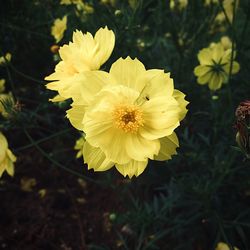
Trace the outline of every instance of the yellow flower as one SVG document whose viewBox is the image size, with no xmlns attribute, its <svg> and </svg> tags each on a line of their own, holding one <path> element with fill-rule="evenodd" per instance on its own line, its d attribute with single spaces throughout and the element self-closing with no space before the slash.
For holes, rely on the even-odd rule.
<svg viewBox="0 0 250 250">
<path fill-rule="evenodd" d="M 16 157 L 13 154 L 9 149 L 8 147 L 8 143 L 4 135 L 0 132 L 0 146 L 1 144 L 0 151 L 0 178 L 5 170 L 10 176 L 13 176 L 14 174 L 14 162 L 16 161 Z"/>
<path fill-rule="evenodd" d="M 10 53 L 6 53 L 5 56 L 0 57 L 0 65 L 4 65 L 11 61 L 12 55 Z"/>
<path fill-rule="evenodd" d="M 172 10 L 176 8 L 181 11 L 182 10 L 188 5 L 188 0 L 170 0 L 170 7 Z"/>
<path fill-rule="evenodd" d="M 231 56 L 232 50 L 230 49 L 224 50 L 222 43 L 213 43 L 210 47 L 202 49 L 198 54 L 198 58 L 200 65 L 194 68 L 194 73 L 198 78 L 197 80 L 200 85 L 208 84 L 208 86 L 211 90 L 215 90 L 220 89 L 223 83 L 227 83 L 230 69 L 231 60 Z M 232 74 L 238 73 L 240 66 L 238 62 L 234 61 L 232 63 Z M 234 53 L 234 58 L 235 60 L 236 53 Z"/>
<path fill-rule="evenodd" d="M 55 39 L 57 44 L 61 39 L 62 39 L 65 31 L 67 27 L 67 17 L 66 15 L 61 19 L 59 18 L 55 20 L 51 29 L 51 34 Z"/>
<path fill-rule="evenodd" d="M 179 91 L 174 91 L 173 80 L 162 70 L 146 70 L 143 64 L 139 60 L 128 57 L 125 59 L 119 58 L 112 66 L 109 73 L 98 71 L 89 72 L 85 75 L 79 90 L 82 93 L 80 98 L 76 99 L 72 105 L 72 109 L 67 111 L 67 115 L 73 126 L 80 130 L 84 131 L 86 141 L 83 148 L 84 161 L 88 164 L 89 169 L 93 168 L 96 171 L 104 171 L 110 169 L 114 164 L 116 168 L 122 175 L 131 177 L 140 175 L 146 167 L 149 159 L 160 160 L 166 160 L 171 159 L 171 155 L 176 154 L 176 149 L 179 145 L 177 136 L 174 132 L 187 112 L 186 107 L 187 103 L 184 99 L 185 95 Z"/>
<path fill-rule="evenodd" d="M 106 27 L 104 28 L 100 28 L 96 33 L 94 37 L 88 32 L 85 34 L 78 30 L 73 33 L 73 42 L 71 42 L 67 45 L 60 47 L 59 52 L 60 56 L 62 60 L 56 65 L 55 72 L 44 79 L 48 80 L 53 82 L 46 85 L 47 89 L 58 91 L 60 96 L 67 99 L 72 97 L 72 93 L 73 91 L 76 95 L 78 91 L 79 81 L 78 81 L 80 73 L 98 69 L 107 61 L 111 54 L 113 50 L 115 42 L 115 37 L 113 32 Z"/>
<path fill-rule="evenodd" d="M 226 243 L 220 242 L 216 245 L 218 246 L 214 249 L 217 250 L 230 250 L 230 248 Z M 240 250 L 236 247 L 233 247 L 233 250 Z"/>
<path fill-rule="evenodd" d="M 83 154 L 83 148 L 85 141 L 85 140 L 84 136 L 81 136 L 76 142 L 74 148 L 74 149 L 78 151 L 76 157 L 76 158 L 80 158 Z"/>
<path fill-rule="evenodd" d="M 6 80 L 4 79 L 0 79 L 0 93 L 4 92 L 5 90 L 5 84 Z"/>
</svg>

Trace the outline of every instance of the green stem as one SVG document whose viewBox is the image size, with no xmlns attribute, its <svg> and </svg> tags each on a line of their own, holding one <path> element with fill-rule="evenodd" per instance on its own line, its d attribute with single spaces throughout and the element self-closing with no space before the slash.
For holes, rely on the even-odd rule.
<svg viewBox="0 0 250 250">
<path fill-rule="evenodd" d="M 100 183 L 92 179 L 81 174 L 80 173 L 69 168 L 56 161 L 52 158 L 38 145 L 37 144 L 33 139 L 25 128 L 23 128 L 23 130 L 25 134 L 30 141 L 43 156 L 56 166 L 68 172 L 69 173 L 91 182 L 92 182 L 96 184 L 100 184 Z"/>
</svg>

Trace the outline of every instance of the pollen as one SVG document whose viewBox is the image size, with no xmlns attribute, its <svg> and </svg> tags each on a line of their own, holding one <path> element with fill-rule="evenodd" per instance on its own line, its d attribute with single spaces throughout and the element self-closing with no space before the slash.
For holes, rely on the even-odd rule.
<svg viewBox="0 0 250 250">
<path fill-rule="evenodd" d="M 132 105 L 123 105 L 116 107 L 113 112 L 113 114 L 115 125 L 118 128 L 122 129 L 124 132 L 129 133 L 136 133 L 139 128 L 139 127 L 143 126 L 144 121 L 142 112 L 139 108 L 138 106 Z"/>
</svg>

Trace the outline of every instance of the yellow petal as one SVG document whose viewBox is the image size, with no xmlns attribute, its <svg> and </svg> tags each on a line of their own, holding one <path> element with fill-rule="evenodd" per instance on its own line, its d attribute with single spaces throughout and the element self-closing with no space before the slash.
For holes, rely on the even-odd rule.
<svg viewBox="0 0 250 250">
<path fill-rule="evenodd" d="M 141 91 L 142 87 L 144 87 L 145 86 L 141 86 L 141 81 L 138 81 L 138 78 L 146 71 L 144 65 L 137 59 L 131 59 L 129 56 L 125 59 L 121 58 L 119 59 L 111 66 L 110 73 L 116 80 L 117 84 L 126 86 L 136 90 Z"/>
<path fill-rule="evenodd" d="M 49 99 L 49 101 L 54 102 L 61 102 L 66 100 L 66 99 L 58 94 L 59 95 L 57 95 L 51 99 Z"/>
<path fill-rule="evenodd" d="M 209 72 L 205 74 L 201 76 L 200 75 L 197 79 L 197 82 L 202 85 L 207 84 L 210 80 L 212 76 L 212 72 Z"/>
<path fill-rule="evenodd" d="M 155 97 L 164 96 L 165 96 L 166 99 L 168 96 L 172 96 L 174 88 L 173 81 L 174 80 L 170 78 L 170 73 L 166 73 L 165 74 L 163 70 L 148 70 L 142 75 L 137 78 L 137 82 L 138 86 L 141 86 L 137 89 L 141 88 L 140 95 L 135 102 L 139 105 Z"/>
<path fill-rule="evenodd" d="M 209 88 L 214 91 L 220 89 L 222 85 L 223 81 L 223 77 L 220 76 L 220 74 L 214 73 L 213 73 L 211 78 L 208 84 Z"/>
<path fill-rule="evenodd" d="M 147 140 L 144 138 L 139 134 L 129 134 L 128 133 L 125 148 L 126 146 L 127 153 L 131 158 L 137 161 L 146 161 L 147 159 L 148 158 L 153 159 L 155 154 L 156 155 L 157 155 L 160 149 L 160 144 L 158 140 Z"/>
<path fill-rule="evenodd" d="M 87 105 L 92 101 L 96 94 L 105 86 L 114 84 L 114 80 L 111 75 L 103 71 L 88 71 L 90 72 L 86 72 L 82 73 L 82 80 L 79 75 L 79 79 L 75 82 L 71 88 L 71 95 L 74 101 L 75 101 L 78 105 L 79 101 L 83 104 L 83 102 Z"/>
<path fill-rule="evenodd" d="M 115 42 L 115 36 L 113 31 L 108 29 L 107 26 L 104 28 L 100 28 L 96 33 L 94 38 L 95 40 L 99 45 L 99 49 L 96 56 L 98 57 L 98 62 L 99 60 L 100 65 L 104 64 L 108 59 L 110 56 L 114 48 Z"/>
<path fill-rule="evenodd" d="M 83 120 L 86 107 L 87 106 L 81 105 L 72 105 L 72 108 L 68 110 L 67 109 L 67 113 L 66 117 L 70 120 L 70 122 L 75 128 L 79 130 L 83 130 Z"/>
<path fill-rule="evenodd" d="M 218 43 L 220 44 L 217 44 L 213 47 L 212 52 L 212 59 L 217 63 L 219 63 L 223 56 L 225 52 L 224 48 L 223 48 L 222 44 Z"/>
<path fill-rule="evenodd" d="M 212 54 L 210 49 L 208 48 L 204 48 L 206 49 L 202 49 L 198 54 L 198 59 L 201 65 L 202 64 L 207 65 L 211 65 L 213 64 L 212 59 Z"/>
<path fill-rule="evenodd" d="M 142 105 L 143 110 L 144 126 L 140 128 L 139 132 L 145 139 L 152 140 L 157 139 L 172 134 L 174 130 L 179 124 L 179 115 L 181 110 L 177 101 L 172 97 L 170 97 L 167 99 L 163 97 L 157 97 L 150 100 Z"/>
<path fill-rule="evenodd" d="M 168 160 L 172 158 L 172 155 L 177 155 L 176 148 L 179 147 L 179 142 L 177 137 L 175 133 L 174 133 L 170 135 L 171 136 L 161 138 L 159 139 L 160 143 L 160 150 L 158 155 L 154 157 L 155 160 L 162 161 Z"/>
<path fill-rule="evenodd" d="M 131 178 L 135 175 L 137 177 L 144 171 L 147 165 L 148 161 L 139 161 L 131 160 L 131 161 L 125 164 L 116 164 L 115 166 L 118 171 L 119 171 L 125 178 L 128 174 L 129 178 Z"/>
<path fill-rule="evenodd" d="M 230 73 L 234 74 L 238 73 L 240 69 L 240 66 L 238 62 L 234 61 L 233 60 L 232 67 L 232 72 Z M 228 75 L 230 72 L 229 73 L 230 69 L 230 62 L 228 63 L 227 64 L 223 66 L 223 68 Z"/>
<path fill-rule="evenodd" d="M 183 120 L 187 112 L 187 110 L 186 106 L 187 106 L 189 102 L 185 100 L 185 94 L 180 91 L 176 89 L 175 88 L 173 95 L 174 99 L 175 98 L 179 105 L 180 109 L 179 117 L 180 121 Z"/>
<path fill-rule="evenodd" d="M 200 65 L 196 67 L 195 66 L 194 73 L 197 77 L 198 77 L 202 76 L 208 73 L 211 69 L 211 67 L 204 65 Z"/>
<path fill-rule="evenodd" d="M 88 169 L 93 169 L 96 171 L 105 171 L 113 167 L 114 165 L 114 163 L 107 158 L 104 153 L 100 148 L 97 148 L 92 146 L 86 141 L 84 144 L 83 151 L 84 163 L 88 164 Z"/>
<path fill-rule="evenodd" d="M 8 143 L 4 135 L 0 132 L 0 146 L 1 144 L 0 151 L 0 162 L 5 158 L 7 149 L 8 149 Z"/>
</svg>

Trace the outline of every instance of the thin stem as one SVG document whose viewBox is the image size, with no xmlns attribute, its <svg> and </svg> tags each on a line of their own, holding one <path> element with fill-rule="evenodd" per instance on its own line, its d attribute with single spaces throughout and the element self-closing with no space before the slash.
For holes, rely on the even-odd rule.
<svg viewBox="0 0 250 250">
<path fill-rule="evenodd" d="M 35 143 L 31 143 L 27 145 L 20 147 L 14 150 L 16 151 L 16 152 L 24 150 L 39 144 L 47 141 L 51 139 L 60 135 L 62 135 L 70 131 L 72 129 L 67 128 L 67 129 L 60 131 L 49 136 L 36 141 L 33 142 Z"/>
<path fill-rule="evenodd" d="M 25 134 L 30 141 L 42 155 L 56 166 L 74 175 L 96 184 L 100 184 L 100 183 L 92 179 L 81 174 L 80 173 L 69 168 L 56 161 L 52 158 L 38 145 L 36 143 L 25 128 L 23 128 Z"/>
</svg>

